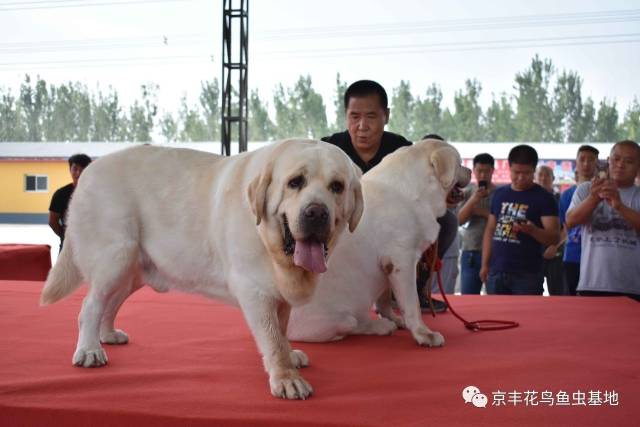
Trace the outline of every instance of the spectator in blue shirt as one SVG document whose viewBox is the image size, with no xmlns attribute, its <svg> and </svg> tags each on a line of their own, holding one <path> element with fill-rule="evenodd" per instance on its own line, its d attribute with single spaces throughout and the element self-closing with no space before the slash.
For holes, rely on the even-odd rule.
<svg viewBox="0 0 640 427">
<path fill-rule="evenodd" d="M 559 215 L 561 224 L 566 234 L 566 241 L 563 259 L 563 268 L 566 284 L 570 295 L 576 295 L 576 290 L 579 282 L 580 272 L 581 246 L 581 240 L 582 224 L 571 228 L 566 228 L 566 214 L 574 194 L 578 185 L 584 182 L 590 181 L 595 175 L 599 152 L 597 149 L 589 145 L 581 145 L 578 150 L 576 160 L 576 184 L 564 191 L 561 195 L 559 205 Z"/>
<path fill-rule="evenodd" d="M 534 183 L 534 174 L 538 161 L 538 155 L 533 147 L 526 145 L 518 145 L 511 150 L 508 157 L 510 172 L 511 184 L 498 188 L 494 193 L 489 216 L 483 237 L 481 278 L 486 284 L 488 294 L 543 295 L 542 255 L 545 247 L 556 244 L 560 240 L 558 213 L 558 207 L 552 195 L 539 185 Z"/>
</svg>

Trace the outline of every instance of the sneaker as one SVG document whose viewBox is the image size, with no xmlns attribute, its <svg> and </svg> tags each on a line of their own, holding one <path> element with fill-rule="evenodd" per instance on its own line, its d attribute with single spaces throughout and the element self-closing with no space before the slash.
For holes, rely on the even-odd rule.
<svg viewBox="0 0 640 427">
<path fill-rule="evenodd" d="M 447 310 L 448 306 L 445 302 L 434 298 L 432 298 L 432 302 L 435 313 L 441 313 Z M 421 311 L 425 313 L 430 313 L 431 311 L 427 298 L 423 296 L 419 295 L 419 299 Z"/>
</svg>

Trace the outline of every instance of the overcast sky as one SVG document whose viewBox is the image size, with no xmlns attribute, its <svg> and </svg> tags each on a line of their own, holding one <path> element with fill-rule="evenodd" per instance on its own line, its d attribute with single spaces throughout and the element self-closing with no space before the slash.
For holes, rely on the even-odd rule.
<svg viewBox="0 0 640 427">
<path fill-rule="evenodd" d="M 584 79 L 583 94 L 598 102 L 604 97 L 616 101 L 622 114 L 635 97 L 640 97 L 640 1 L 546 0 L 527 1 L 419 0 L 251 0 L 250 5 L 249 84 L 271 103 L 272 90 L 279 82 L 291 87 L 299 75 L 309 74 L 332 112 L 336 73 L 349 82 L 364 78 L 376 79 L 390 91 L 403 79 L 410 82 L 413 93 L 421 95 L 434 82 L 441 86 L 446 104 L 451 105 L 455 90 L 461 89 L 466 78 L 477 78 L 483 86 L 481 101 L 486 106 L 494 94 L 513 94 L 514 74 L 527 68 L 535 54 L 552 59 L 557 68 L 577 71 Z M 198 99 L 200 81 L 221 78 L 222 1 L 200 0 L 48 0 L 0 0 L 0 86 L 16 90 L 25 73 L 39 75 L 48 82 L 81 81 L 91 89 L 116 87 L 126 103 L 138 96 L 141 83 L 154 82 L 160 86 L 159 100 L 161 111 L 175 111 L 183 94 L 194 104 Z"/>
</svg>

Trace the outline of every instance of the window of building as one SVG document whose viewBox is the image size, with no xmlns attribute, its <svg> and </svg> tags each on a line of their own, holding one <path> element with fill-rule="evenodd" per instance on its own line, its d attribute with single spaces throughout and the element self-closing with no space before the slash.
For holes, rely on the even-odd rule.
<svg viewBox="0 0 640 427">
<path fill-rule="evenodd" d="M 44 175 L 25 175 L 25 192 L 48 192 L 48 176 Z"/>
</svg>

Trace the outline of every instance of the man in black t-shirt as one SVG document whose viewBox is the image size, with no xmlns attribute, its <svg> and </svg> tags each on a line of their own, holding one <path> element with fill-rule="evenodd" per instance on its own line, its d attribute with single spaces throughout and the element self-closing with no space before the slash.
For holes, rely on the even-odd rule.
<svg viewBox="0 0 640 427">
<path fill-rule="evenodd" d="M 384 127 L 388 123 L 390 111 L 388 107 L 388 100 L 386 92 L 382 86 L 375 82 L 367 80 L 362 80 L 354 83 L 346 90 L 344 97 L 344 103 L 348 130 L 321 139 L 341 148 L 365 173 L 375 166 L 387 155 L 401 147 L 413 144 L 400 135 L 384 131 Z"/>
<path fill-rule="evenodd" d="M 390 111 L 388 107 L 388 98 L 385 90 L 379 83 L 369 80 L 360 80 L 350 85 L 344 95 L 344 103 L 346 118 L 347 130 L 321 139 L 336 146 L 343 150 L 361 170 L 364 174 L 379 163 L 386 156 L 402 146 L 412 145 L 412 143 L 402 136 L 389 132 L 384 131 L 384 127 L 388 123 Z M 443 233 L 445 225 L 440 218 L 441 234 L 449 242 L 439 245 L 439 252 L 444 253 L 453 240 L 448 238 L 450 233 L 448 229 Z M 428 309 L 428 303 L 423 294 L 424 283 L 418 283 L 418 291 L 421 308 Z M 447 310 L 444 301 L 433 300 L 436 312 Z M 457 222 L 453 231 L 457 233 Z"/>
<path fill-rule="evenodd" d="M 49 210 L 49 224 L 51 228 L 60 238 L 60 251 L 62 248 L 66 226 L 66 213 L 72 195 L 82 171 L 91 163 L 91 158 L 84 154 L 75 154 L 68 159 L 70 174 L 72 178 L 72 183 L 59 188 L 54 194 L 51 200 Z"/>
</svg>

